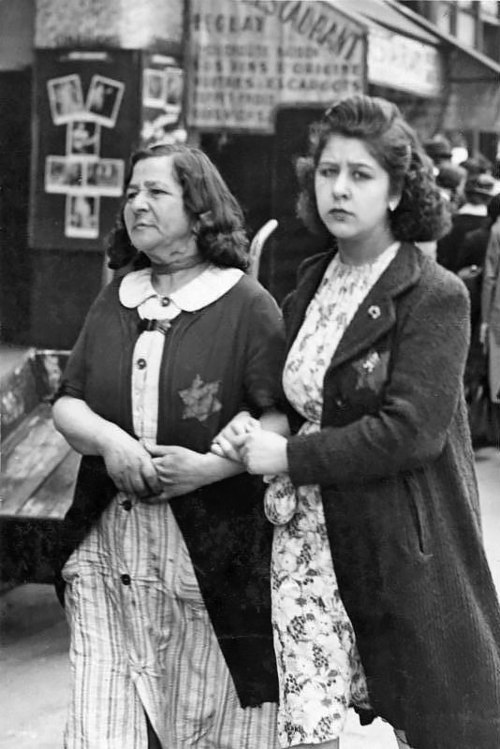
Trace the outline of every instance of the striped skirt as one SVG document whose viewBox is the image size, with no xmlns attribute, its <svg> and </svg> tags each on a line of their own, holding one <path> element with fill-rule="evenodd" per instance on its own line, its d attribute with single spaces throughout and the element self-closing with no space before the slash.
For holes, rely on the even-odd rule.
<svg viewBox="0 0 500 749">
<path fill-rule="evenodd" d="M 66 583 L 66 609 L 71 632 L 70 654 L 73 685 L 65 736 L 65 749 L 146 749 L 148 744 L 145 712 L 164 749 L 273 749 L 277 746 L 276 729 L 276 704 L 267 703 L 255 708 L 241 708 L 229 671 L 224 660 L 200 593 L 187 548 L 168 503 L 149 505 L 133 502 L 131 507 L 124 495 L 118 495 L 89 535 L 66 563 L 63 573 Z"/>
</svg>

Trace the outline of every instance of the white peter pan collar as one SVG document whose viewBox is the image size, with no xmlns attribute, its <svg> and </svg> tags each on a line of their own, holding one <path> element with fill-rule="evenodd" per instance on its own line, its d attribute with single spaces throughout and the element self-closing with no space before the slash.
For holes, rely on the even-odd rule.
<svg viewBox="0 0 500 749">
<path fill-rule="evenodd" d="M 148 306 L 158 306 L 162 309 L 163 317 L 171 315 L 164 314 L 168 308 L 161 304 L 162 300 L 168 299 L 178 311 L 194 312 L 214 302 L 230 290 L 240 279 L 244 275 L 242 270 L 235 268 L 220 268 L 211 264 L 198 276 L 181 288 L 166 297 L 158 294 L 153 287 L 151 281 L 151 267 L 131 272 L 124 277 L 119 287 L 119 299 L 122 305 L 128 308 L 136 308 L 148 301 Z M 149 314 L 143 315 L 150 318 Z"/>
</svg>

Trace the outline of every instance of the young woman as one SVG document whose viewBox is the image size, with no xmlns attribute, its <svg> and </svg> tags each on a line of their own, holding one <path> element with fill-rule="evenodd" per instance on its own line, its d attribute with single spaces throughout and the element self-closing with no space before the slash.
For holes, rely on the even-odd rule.
<svg viewBox="0 0 500 749">
<path fill-rule="evenodd" d="M 262 509 L 263 481 L 244 472 L 243 467 L 209 453 L 212 437 L 245 405 L 257 416 L 270 414 L 276 401 L 283 348 L 282 317 L 272 297 L 246 274 L 247 246 L 241 210 L 212 163 L 201 151 L 183 146 L 163 146 L 135 153 L 126 187 L 126 199 L 110 251 L 113 266 L 127 270 L 106 287 L 93 305 L 72 353 L 54 411 L 56 426 L 83 456 L 74 501 L 63 525 L 60 555 L 71 634 L 73 693 L 65 740 L 66 749 L 119 749 L 218 747 L 271 749 L 275 747 L 277 684 L 272 640 L 269 585 L 271 534 Z"/>
<path fill-rule="evenodd" d="M 272 597 L 274 640 L 280 684 L 279 736 L 282 747 L 337 747 L 349 704 L 354 705 L 365 723 L 377 715 L 393 724 L 399 746 L 417 749 L 494 749 L 500 746 L 500 610 L 481 540 L 478 496 L 462 383 L 469 338 L 468 297 L 463 283 L 423 254 L 412 242 L 434 239 L 447 230 L 448 218 L 428 162 L 411 128 L 405 123 L 397 107 L 382 99 L 355 95 L 331 106 L 313 133 L 310 157 L 299 165 L 303 189 L 298 206 L 308 224 L 330 232 L 333 251 L 309 259 L 300 270 L 298 286 L 284 304 L 288 352 L 282 380 L 288 402 L 292 435 L 287 438 L 256 427 L 243 413 L 217 437 L 213 450 L 229 454 L 239 447 L 249 473 L 274 475 L 265 497 L 266 514 L 275 526 L 272 566 Z"/>
</svg>

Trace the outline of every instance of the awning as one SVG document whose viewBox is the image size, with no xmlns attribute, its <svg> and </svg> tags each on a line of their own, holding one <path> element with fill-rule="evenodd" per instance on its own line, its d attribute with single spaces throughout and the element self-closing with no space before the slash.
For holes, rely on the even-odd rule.
<svg viewBox="0 0 500 749">
<path fill-rule="evenodd" d="M 329 0 L 329 4 L 337 7 L 343 11 L 358 15 L 362 21 L 370 25 L 382 26 L 399 34 L 428 44 L 435 45 L 439 43 L 434 34 L 426 30 L 406 16 L 402 14 L 382 0 Z"/>
<path fill-rule="evenodd" d="M 367 59 L 369 83 L 403 91 L 425 98 L 438 98 L 442 95 L 444 76 L 445 78 L 443 56 L 440 49 L 441 40 L 435 35 L 410 19 L 382 0 L 330 0 L 330 4 L 357 17 L 368 26 L 368 52 Z"/>
<path fill-rule="evenodd" d="M 391 0 L 384 0 L 385 5 L 428 32 L 432 31 L 438 40 L 447 59 L 447 94 L 441 127 L 445 130 L 467 130 L 499 133 L 500 129 L 500 63 L 461 43 L 454 37 L 440 31 L 432 24 L 425 19 Z M 367 6 L 372 4 L 368 1 Z"/>
<path fill-rule="evenodd" d="M 449 81 L 474 80 L 487 81 L 500 83 L 500 64 L 474 49 L 463 44 L 455 37 L 439 30 L 436 26 L 417 14 L 391 0 L 382 0 L 384 4 L 407 21 L 411 22 L 415 26 L 419 26 L 422 30 L 433 34 L 439 44 L 447 46 L 451 53 L 451 68 L 449 72 Z M 369 0 L 366 4 L 367 8 L 373 3 L 381 0 Z"/>
</svg>

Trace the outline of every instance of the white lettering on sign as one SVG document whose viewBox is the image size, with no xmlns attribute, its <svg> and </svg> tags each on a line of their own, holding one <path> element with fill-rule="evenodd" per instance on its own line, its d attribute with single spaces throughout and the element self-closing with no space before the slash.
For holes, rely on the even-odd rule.
<svg viewBox="0 0 500 749">
<path fill-rule="evenodd" d="M 341 95 L 361 92 L 365 89 L 366 47 L 363 27 L 352 21 L 335 8 L 314 0 L 267 2 L 260 0 L 192 0 L 190 73 L 188 120 L 189 126 L 204 129 L 243 130 L 264 133 L 273 132 L 275 111 L 278 107 L 304 104 L 326 106 Z"/>
</svg>

